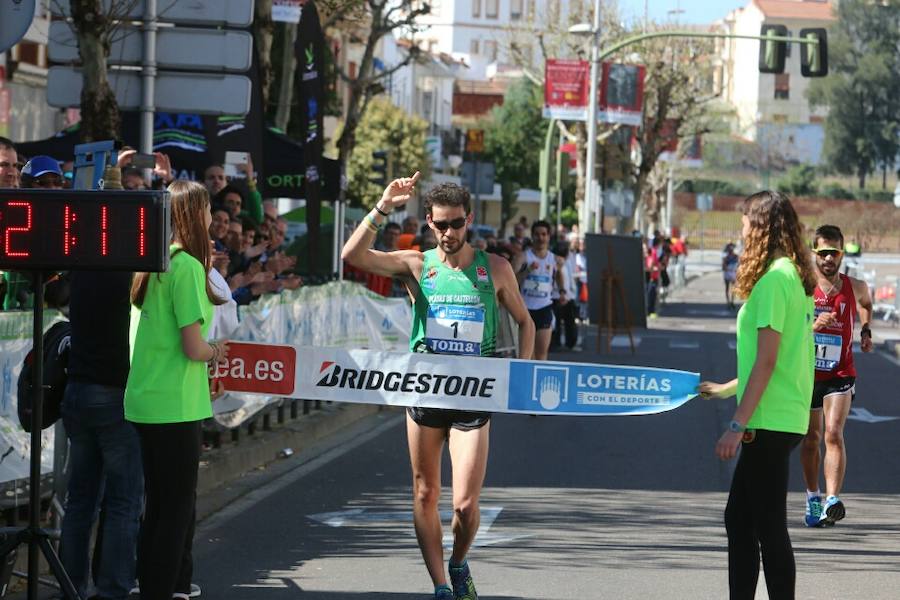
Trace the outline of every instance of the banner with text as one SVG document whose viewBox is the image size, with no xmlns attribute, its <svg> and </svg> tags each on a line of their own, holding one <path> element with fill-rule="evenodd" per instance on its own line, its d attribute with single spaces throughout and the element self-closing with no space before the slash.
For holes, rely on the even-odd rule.
<svg viewBox="0 0 900 600">
<path fill-rule="evenodd" d="M 344 402 L 515 413 L 602 416 L 654 414 L 675 409 L 695 396 L 699 380 L 699 374 L 668 369 L 626 366 L 380 351 L 245 343 L 233 342 L 228 363 L 211 369 L 210 375 L 224 383 L 226 389 L 253 394 L 275 394 L 295 398 Z"/>
</svg>

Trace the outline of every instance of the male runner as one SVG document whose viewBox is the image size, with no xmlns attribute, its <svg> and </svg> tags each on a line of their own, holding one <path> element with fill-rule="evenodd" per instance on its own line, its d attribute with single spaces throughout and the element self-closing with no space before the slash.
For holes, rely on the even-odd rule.
<svg viewBox="0 0 900 600">
<path fill-rule="evenodd" d="M 531 359 L 535 330 L 519 293 L 516 278 L 507 260 L 475 249 L 466 242 L 467 228 L 473 223 L 470 195 L 464 188 L 453 184 L 441 184 L 429 191 L 424 201 L 427 223 L 437 238 L 438 247 L 428 251 L 404 250 L 387 253 L 371 250 L 377 231 L 390 213 L 410 200 L 419 172 L 412 177 L 392 180 L 379 201 L 345 245 L 341 257 L 355 267 L 379 275 L 401 278 L 413 299 L 412 352 L 494 355 L 499 314 L 498 303 L 505 307 L 519 326 L 519 358 Z M 422 408 L 407 409 L 407 431 L 413 478 L 414 523 L 419 546 L 435 588 L 435 600 L 478 600 L 466 557 L 480 523 L 479 498 L 486 470 L 490 413 Z M 443 565 L 442 533 L 438 505 L 441 489 L 440 464 L 444 442 L 448 439 L 452 466 L 453 526 L 454 544 L 448 567 L 452 588 L 448 587 Z"/>
<path fill-rule="evenodd" d="M 872 311 L 872 303 L 867 283 L 839 273 L 844 239 L 839 227 L 824 224 L 816 230 L 814 238 L 818 281 L 814 294 L 816 318 L 814 324 L 816 356 L 815 381 L 811 409 L 809 428 L 801 447 L 801 460 L 807 491 L 805 522 L 808 527 L 830 526 L 845 517 L 845 508 L 838 496 L 842 486 L 846 468 L 846 453 L 843 436 L 843 430 L 855 392 L 855 370 L 852 351 L 852 339 L 858 304 L 861 326 L 860 345 L 863 352 L 872 352 L 872 335 L 869 327 Z M 825 445 L 824 472 L 827 496 L 823 505 L 819 484 L 820 448 L 824 415 Z"/>
<path fill-rule="evenodd" d="M 567 297 L 563 275 L 564 259 L 550 252 L 549 247 L 551 227 L 547 221 L 539 220 L 532 223 L 532 245 L 514 257 L 512 266 L 514 271 L 527 307 L 535 327 L 534 360 L 547 360 L 552 334 L 552 328 L 554 316 L 552 306 L 553 302 L 552 295 L 554 280 L 559 291 L 559 305 L 563 306 L 572 299 Z"/>
</svg>

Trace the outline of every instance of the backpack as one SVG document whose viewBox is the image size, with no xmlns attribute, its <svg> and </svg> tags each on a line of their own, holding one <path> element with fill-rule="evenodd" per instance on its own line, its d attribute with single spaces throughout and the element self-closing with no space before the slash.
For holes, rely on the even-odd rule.
<svg viewBox="0 0 900 600">
<path fill-rule="evenodd" d="M 67 321 L 59 321 L 44 333 L 43 342 L 44 363 L 43 368 L 43 378 L 44 390 L 41 428 L 46 429 L 55 423 L 61 416 L 61 406 L 66 385 L 71 333 L 71 324 Z M 27 432 L 31 431 L 32 408 L 35 400 L 35 391 L 33 383 L 34 351 L 33 349 L 26 354 L 18 381 L 18 394 L 17 411 L 21 426 Z"/>
</svg>

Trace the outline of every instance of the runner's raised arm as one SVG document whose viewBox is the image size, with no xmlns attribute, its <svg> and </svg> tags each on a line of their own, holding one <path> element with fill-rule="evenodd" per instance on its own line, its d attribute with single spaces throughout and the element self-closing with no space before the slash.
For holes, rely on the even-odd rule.
<svg viewBox="0 0 900 600">
<path fill-rule="evenodd" d="M 386 188 L 376 206 L 363 220 L 348 240 L 342 250 L 341 257 L 355 267 L 377 275 L 399 277 L 413 275 L 412 265 L 417 262 L 421 266 L 422 256 L 418 251 L 381 252 L 371 249 L 379 228 L 394 209 L 402 207 L 412 197 L 415 185 L 420 175 L 418 171 L 411 177 L 394 179 Z"/>
</svg>

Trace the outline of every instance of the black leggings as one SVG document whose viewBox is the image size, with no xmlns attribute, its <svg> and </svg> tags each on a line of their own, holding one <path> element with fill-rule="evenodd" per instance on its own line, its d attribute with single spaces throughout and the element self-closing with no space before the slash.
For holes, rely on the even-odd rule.
<svg viewBox="0 0 900 600">
<path fill-rule="evenodd" d="M 755 429 L 755 440 L 743 443 L 733 478 L 725 514 L 725 522 L 728 539 L 730 600 L 753 600 L 756 591 L 761 553 L 770 600 L 793 600 L 795 596 L 795 561 L 786 522 L 786 501 L 789 473 L 789 456 L 803 436 L 798 434 Z"/>
<path fill-rule="evenodd" d="M 164 424 L 135 424 L 141 440 L 144 470 L 146 502 L 140 532 L 137 569 L 142 600 L 170 600 L 174 592 L 189 593 L 192 576 L 192 546 L 195 522 L 196 491 L 201 445 L 201 421 Z"/>
</svg>

